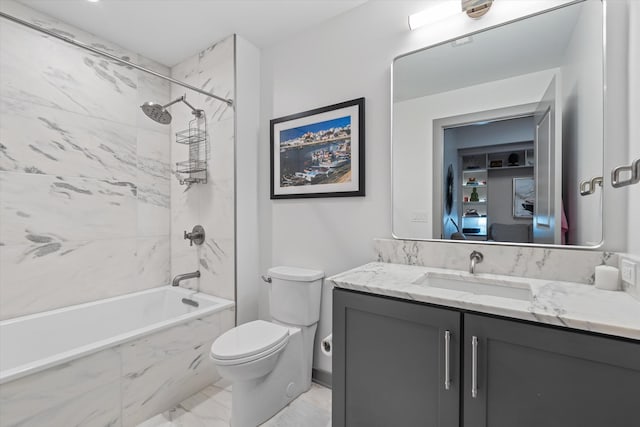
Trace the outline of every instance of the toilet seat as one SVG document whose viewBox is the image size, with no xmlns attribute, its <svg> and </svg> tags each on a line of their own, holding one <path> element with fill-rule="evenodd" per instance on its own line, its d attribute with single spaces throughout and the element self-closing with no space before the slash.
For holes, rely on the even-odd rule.
<svg viewBox="0 0 640 427">
<path fill-rule="evenodd" d="M 250 362 L 267 356 L 283 348 L 287 344 L 289 337 L 289 329 L 283 326 L 261 320 L 257 320 L 236 327 L 224 333 L 212 344 L 210 357 L 219 365 L 235 365 Z"/>
</svg>

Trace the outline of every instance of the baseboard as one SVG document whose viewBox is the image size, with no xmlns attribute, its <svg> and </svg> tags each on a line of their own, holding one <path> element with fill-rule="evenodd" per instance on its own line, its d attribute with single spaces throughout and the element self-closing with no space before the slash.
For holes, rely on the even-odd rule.
<svg viewBox="0 0 640 427">
<path fill-rule="evenodd" d="M 328 388 L 332 388 L 332 373 L 330 372 L 314 368 L 312 370 L 312 381 L 318 384 Z"/>
</svg>

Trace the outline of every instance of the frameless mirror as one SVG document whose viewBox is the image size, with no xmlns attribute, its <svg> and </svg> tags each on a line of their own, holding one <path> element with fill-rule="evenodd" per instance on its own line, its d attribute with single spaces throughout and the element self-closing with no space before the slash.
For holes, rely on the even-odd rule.
<svg viewBox="0 0 640 427">
<path fill-rule="evenodd" d="M 604 26 L 602 1 L 588 0 L 577 2 L 398 57 L 393 62 L 392 135 L 392 165 L 393 233 L 395 238 L 471 240 L 531 244 L 597 246 L 602 240 L 602 188 L 590 182 L 603 174 L 603 112 Z"/>
</svg>

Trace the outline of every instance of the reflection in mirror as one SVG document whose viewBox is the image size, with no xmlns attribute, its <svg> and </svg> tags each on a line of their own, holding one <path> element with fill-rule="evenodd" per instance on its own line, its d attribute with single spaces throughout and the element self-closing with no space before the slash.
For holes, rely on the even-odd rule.
<svg viewBox="0 0 640 427">
<path fill-rule="evenodd" d="M 393 120 L 392 151 L 393 233 L 396 238 L 471 240 L 533 244 L 594 246 L 602 241 L 602 188 L 587 196 L 580 196 L 580 183 L 603 174 L 603 6 L 600 0 L 588 0 L 575 3 L 396 58 L 393 65 Z"/>
</svg>

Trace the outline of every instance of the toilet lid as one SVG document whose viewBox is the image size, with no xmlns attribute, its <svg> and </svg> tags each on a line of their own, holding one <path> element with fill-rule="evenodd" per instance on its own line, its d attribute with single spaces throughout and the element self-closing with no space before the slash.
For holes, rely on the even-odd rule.
<svg viewBox="0 0 640 427">
<path fill-rule="evenodd" d="M 211 354 L 214 358 L 224 360 L 244 358 L 261 353 L 276 346 L 288 338 L 289 332 L 288 328 L 273 323 L 260 320 L 256 320 L 236 327 L 226 332 L 216 339 L 211 348 Z"/>
</svg>

